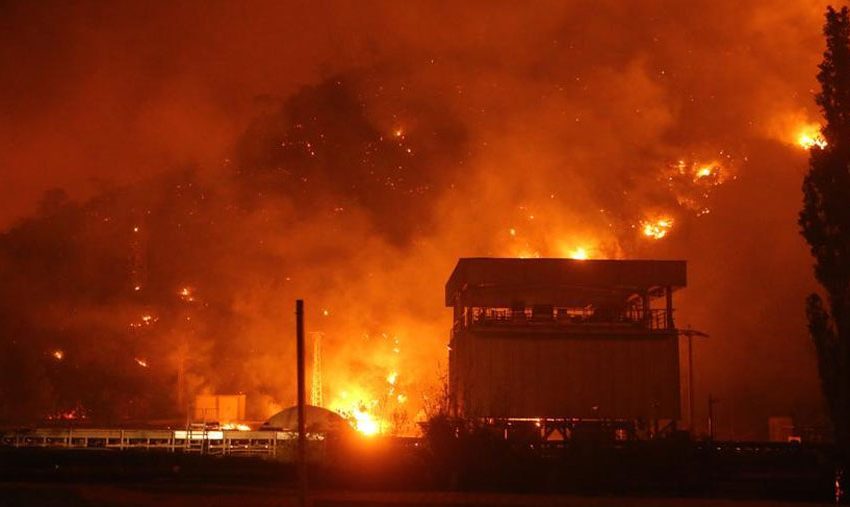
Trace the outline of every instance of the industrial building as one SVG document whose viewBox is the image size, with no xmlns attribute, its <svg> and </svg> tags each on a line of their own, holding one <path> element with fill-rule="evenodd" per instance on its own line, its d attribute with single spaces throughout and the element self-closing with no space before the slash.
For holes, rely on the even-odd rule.
<svg viewBox="0 0 850 507">
<path fill-rule="evenodd" d="M 612 421 L 674 424 L 680 417 L 680 378 L 678 334 L 674 321 L 673 293 L 686 285 L 686 265 L 685 261 L 482 258 L 460 258 L 445 287 L 445 305 L 454 309 L 449 354 L 449 390 L 451 409 L 458 417 L 496 421 L 540 421 L 566 438 L 577 421 Z"/>
<path fill-rule="evenodd" d="M 226 456 L 249 456 L 292 461 L 295 457 L 298 433 L 297 426 L 297 407 L 290 407 L 275 414 L 259 428 L 230 429 L 213 422 L 188 424 L 183 429 L 159 428 L 136 429 L 132 428 L 51 427 L 27 429 L 0 430 L 0 447 L 27 447 L 61 449 L 77 449 L 158 451 Z M 307 406 L 305 411 L 307 448 L 307 457 L 311 460 L 323 460 L 329 440 L 337 441 L 341 438 L 348 438 L 353 430 L 342 416 L 320 407 Z M 231 409 L 244 402 L 244 395 L 211 395 L 201 399 L 211 405 L 216 397 L 219 408 Z"/>
</svg>

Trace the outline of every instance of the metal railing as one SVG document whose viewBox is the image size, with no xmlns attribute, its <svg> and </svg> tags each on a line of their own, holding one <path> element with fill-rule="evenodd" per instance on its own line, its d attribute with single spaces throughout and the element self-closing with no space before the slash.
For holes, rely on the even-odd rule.
<svg viewBox="0 0 850 507">
<path fill-rule="evenodd" d="M 545 310 L 530 308 L 517 309 L 501 308 L 472 308 L 465 320 L 458 322 L 460 328 L 467 327 L 502 327 L 519 326 L 530 327 L 553 326 L 590 326 L 599 325 L 628 327 L 656 331 L 673 329 L 667 309 L 642 309 L 638 308 L 616 309 L 607 309 L 587 307 L 581 308 L 571 308 L 553 307 Z"/>
<path fill-rule="evenodd" d="M 92 429 L 37 428 L 39 429 L 11 431 L 0 433 L 0 446 L 11 447 L 39 447 L 43 448 L 139 450 L 228 455 L 246 455 L 276 457 L 291 454 L 294 447 L 295 433 L 288 431 L 272 431 L 182 430 Z M 313 440 L 322 440 L 322 435 L 313 435 Z"/>
</svg>

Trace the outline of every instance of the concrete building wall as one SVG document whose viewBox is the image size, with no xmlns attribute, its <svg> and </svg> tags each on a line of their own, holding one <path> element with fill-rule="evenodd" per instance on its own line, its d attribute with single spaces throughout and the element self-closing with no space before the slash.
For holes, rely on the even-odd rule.
<svg viewBox="0 0 850 507">
<path fill-rule="evenodd" d="M 233 422 L 245 420 L 245 411 L 246 395 L 242 394 L 225 395 L 223 394 L 205 394 L 196 396 L 195 401 L 193 415 L 195 421 Z"/>
<path fill-rule="evenodd" d="M 675 333 L 607 335 L 600 336 L 565 333 L 547 335 L 465 329 L 460 331 L 452 341 L 450 356 L 450 393 L 457 409 L 465 417 L 525 418 L 530 417 L 564 418 L 659 419 L 680 419 L 680 384 L 678 339 Z"/>
</svg>

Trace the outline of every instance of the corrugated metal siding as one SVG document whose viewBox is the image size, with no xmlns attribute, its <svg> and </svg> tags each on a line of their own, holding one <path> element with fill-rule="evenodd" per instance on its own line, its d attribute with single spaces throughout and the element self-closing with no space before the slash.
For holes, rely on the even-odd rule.
<svg viewBox="0 0 850 507">
<path fill-rule="evenodd" d="M 462 332 L 453 341 L 450 365 L 451 391 L 463 415 L 469 417 L 550 417 L 679 419 L 679 388 L 678 341 L 675 335 L 585 337 L 572 335 L 555 338 L 500 333 Z"/>
</svg>

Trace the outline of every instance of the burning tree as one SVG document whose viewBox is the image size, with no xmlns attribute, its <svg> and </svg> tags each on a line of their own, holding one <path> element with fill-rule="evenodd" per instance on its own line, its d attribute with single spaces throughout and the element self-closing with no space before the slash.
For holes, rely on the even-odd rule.
<svg viewBox="0 0 850 507">
<path fill-rule="evenodd" d="M 825 143 L 810 146 L 810 167 L 803 184 L 804 204 L 798 220 L 803 234 L 815 259 L 814 274 L 826 293 L 827 305 L 818 294 L 811 294 L 807 299 L 807 313 L 809 330 L 816 347 L 822 387 L 833 422 L 837 441 L 847 458 L 850 447 L 850 203 L 850 100 L 850 19 L 847 6 L 838 11 L 828 7 L 824 29 L 827 46 L 817 77 L 822 89 L 815 99 L 827 121 L 821 132 Z"/>
</svg>

